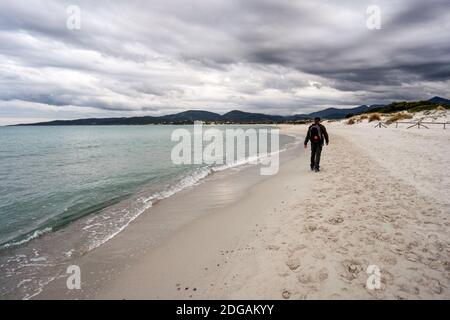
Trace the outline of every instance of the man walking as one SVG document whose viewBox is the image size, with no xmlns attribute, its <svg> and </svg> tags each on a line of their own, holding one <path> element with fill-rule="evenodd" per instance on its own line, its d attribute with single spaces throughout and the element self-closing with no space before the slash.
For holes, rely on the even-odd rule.
<svg viewBox="0 0 450 320">
<path fill-rule="evenodd" d="M 320 161 L 321 153 L 324 142 L 324 140 L 328 146 L 329 140 L 328 134 L 325 127 L 320 123 L 321 119 L 317 116 L 314 120 L 314 124 L 311 125 L 308 129 L 307 135 L 305 139 L 304 146 L 306 150 L 308 141 L 311 141 L 311 169 L 318 173 L 320 170 Z"/>
</svg>

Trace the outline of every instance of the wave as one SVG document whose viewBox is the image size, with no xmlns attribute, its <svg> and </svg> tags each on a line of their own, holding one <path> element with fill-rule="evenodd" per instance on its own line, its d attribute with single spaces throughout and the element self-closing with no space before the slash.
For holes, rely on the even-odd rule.
<svg viewBox="0 0 450 320">
<path fill-rule="evenodd" d="M 216 166 L 211 166 L 201 167 L 188 174 L 165 189 L 154 193 L 147 197 L 140 197 L 133 203 L 138 206 L 133 209 L 135 210 L 128 209 L 127 212 L 126 220 L 110 229 L 108 233 L 101 238 L 93 239 L 89 245 L 87 251 L 91 251 L 112 239 L 121 232 L 133 221 L 146 211 L 152 207 L 154 203 L 168 198 L 186 189 L 199 184 L 205 179 L 216 172 L 220 172 L 232 168 L 243 167 L 250 164 L 252 165 L 260 163 L 264 163 L 265 159 L 275 154 L 285 151 L 288 148 L 284 148 L 274 152 L 267 154 L 250 157 L 227 164 Z M 90 221 L 94 223 L 85 227 L 84 229 L 89 229 L 97 225 L 103 228 L 103 223 Z"/>
<path fill-rule="evenodd" d="M 26 243 L 43 235 L 48 233 L 52 231 L 52 229 L 51 227 L 47 227 L 41 230 L 36 230 L 30 234 L 30 235 L 23 239 L 19 241 L 11 242 L 4 244 L 0 247 L 0 249 L 8 248 L 21 245 Z"/>
</svg>

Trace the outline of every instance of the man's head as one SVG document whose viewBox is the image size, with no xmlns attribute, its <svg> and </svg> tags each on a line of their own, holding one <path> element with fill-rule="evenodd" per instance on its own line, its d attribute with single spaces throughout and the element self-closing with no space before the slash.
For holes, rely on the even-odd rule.
<svg viewBox="0 0 450 320">
<path fill-rule="evenodd" d="M 319 124 L 321 120 L 320 117 L 315 117 L 314 119 L 314 123 L 317 124 Z"/>
</svg>

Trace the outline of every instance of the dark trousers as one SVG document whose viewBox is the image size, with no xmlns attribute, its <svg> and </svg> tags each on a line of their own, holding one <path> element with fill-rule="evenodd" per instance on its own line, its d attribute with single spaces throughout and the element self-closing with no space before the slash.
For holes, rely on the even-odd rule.
<svg viewBox="0 0 450 320">
<path fill-rule="evenodd" d="M 319 142 L 317 143 L 312 142 L 311 145 L 311 168 L 320 168 L 320 162 L 322 147 L 322 143 Z"/>
</svg>

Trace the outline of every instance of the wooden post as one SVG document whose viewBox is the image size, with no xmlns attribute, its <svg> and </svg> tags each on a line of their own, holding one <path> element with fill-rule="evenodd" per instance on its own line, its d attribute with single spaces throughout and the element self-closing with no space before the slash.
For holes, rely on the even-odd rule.
<svg viewBox="0 0 450 320">
<path fill-rule="evenodd" d="M 373 128 L 379 127 L 380 128 L 385 127 L 383 128 L 387 128 L 380 120 L 377 125 L 376 123 L 376 126 Z"/>
<path fill-rule="evenodd" d="M 408 129 L 416 126 L 416 124 L 419 130 L 420 128 L 421 127 L 425 127 L 423 128 L 429 129 L 429 128 L 421 123 L 421 121 L 419 121 L 415 123 L 414 124 L 406 128 Z"/>
</svg>

